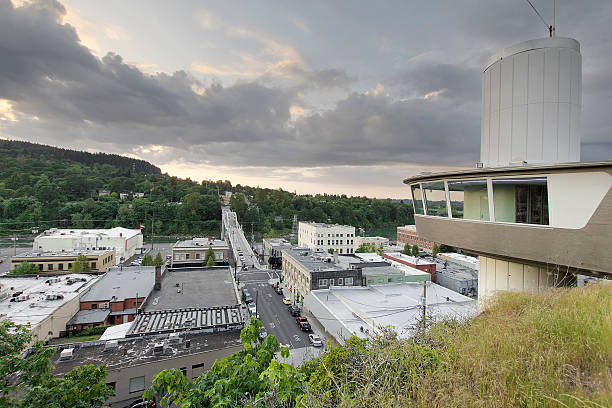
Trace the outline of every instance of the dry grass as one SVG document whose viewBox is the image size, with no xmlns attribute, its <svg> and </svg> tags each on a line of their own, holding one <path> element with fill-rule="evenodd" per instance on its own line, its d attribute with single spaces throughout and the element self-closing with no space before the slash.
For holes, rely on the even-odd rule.
<svg viewBox="0 0 612 408">
<path fill-rule="evenodd" d="M 335 382 L 332 399 L 322 396 L 314 380 L 303 401 L 308 406 L 345 406 L 392 407 L 399 406 L 440 407 L 612 407 L 612 284 L 600 284 L 583 288 L 557 289 L 536 293 L 504 293 L 495 298 L 479 316 L 464 324 L 445 323 L 433 325 L 427 333 L 412 340 L 386 342 L 383 347 L 369 347 L 366 352 L 354 351 L 350 359 L 352 365 L 334 370 Z"/>
</svg>

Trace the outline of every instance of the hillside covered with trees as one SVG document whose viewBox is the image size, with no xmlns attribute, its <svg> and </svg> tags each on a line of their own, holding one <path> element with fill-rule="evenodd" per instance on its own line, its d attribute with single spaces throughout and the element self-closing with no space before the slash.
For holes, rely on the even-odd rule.
<svg viewBox="0 0 612 408">
<path fill-rule="evenodd" d="M 414 222 L 410 204 L 395 201 L 333 195 L 298 195 L 286 191 L 237 185 L 232 185 L 230 181 L 196 181 L 169 176 L 149 163 L 115 155 L 93 154 L 22 142 L 0 141 L 0 235 L 26 235 L 38 230 L 54 227 L 67 228 L 106 228 L 116 226 L 138 228 L 143 224 L 145 234 L 150 235 L 152 220 L 155 236 L 164 236 L 218 234 L 220 229 L 221 209 L 218 195 L 228 191 L 233 193 L 231 205 L 248 232 L 252 227 L 255 233 L 272 236 L 290 232 L 294 215 L 303 220 L 349 224 L 367 231 L 379 227 L 393 227 Z M 100 196 L 98 191 L 108 190 L 111 194 Z"/>
</svg>

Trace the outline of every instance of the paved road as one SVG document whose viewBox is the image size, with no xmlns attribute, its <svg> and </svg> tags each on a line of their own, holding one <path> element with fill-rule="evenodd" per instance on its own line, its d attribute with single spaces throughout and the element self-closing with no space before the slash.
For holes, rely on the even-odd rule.
<svg viewBox="0 0 612 408">
<path fill-rule="evenodd" d="M 308 333 L 301 331 L 297 325 L 294 317 L 287 311 L 287 306 L 282 303 L 283 296 L 277 294 L 273 289 L 269 283 L 269 279 L 277 279 L 278 277 L 275 271 L 251 269 L 252 270 L 239 272 L 238 275 L 241 284 L 244 284 L 258 304 L 258 310 L 261 322 L 269 333 L 275 335 L 279 343 L 290 345 L 290 349 L 300 348 L 309 346 Z"/>
<path fill-rule="evenodd" d="M 0 259 L 3 261 L 0 264 L 0 275 L 6 274 L 10 269 L 10 265 L 11 265 L 10 261 L 14 254 L 14 247 L 2 247 L 0 250 Z M 33 247 L 30 246 L 26 247 L 17 247 L 16 250 L 17 255 L 18 255 L 24 252 L 31 251 Z"/>
</svg>

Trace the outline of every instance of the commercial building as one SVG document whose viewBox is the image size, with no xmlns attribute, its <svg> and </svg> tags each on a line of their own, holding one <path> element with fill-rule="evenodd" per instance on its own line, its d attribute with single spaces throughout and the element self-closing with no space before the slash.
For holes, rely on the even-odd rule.
<svg viewBox="0 0 612 408">
<path fill-rule="evenodd" d="M 420 237 L 416 229 L 416 225 L 406 225 L 397 227 L 397 244 L 403 247 L 408 243 L 411 247 L 417 245 L 420 250 L 427 252 L 431 254 L 435 245 L 435 242 L 424 239 Z"/>
<path fill-rule="evenodd" d="M 355 238 L 355 228 L 351 226 L 300 221 L 298 227 L 298 246 L 326 252 L 330 250 L 334 251 L 340 254 L 347 254 L 354 253 Z"/>
<path fill-rule="evenodd" d="M 225 240 L 207 238 L 193 238 L 188 240 L 178 241 L 172 246 L 172 267 L 187 267 L 192 266 L 197 267 L 202 266 L 209 248 L 214 252 L 215 265 L 227 265 L 229 261 L 229 246 Z"/>
<path fill-rule="evenodd" d="M 297 299 L 303 299 L 310 291 L 333 286 L 361 286 L 363 283 L 361 269 L 337 265 L 338 256 L 332 257 L 330 254 L 319 251 L 315 251 L 305 248 L 296 248 L 294 249 L 288 249 L 283 251 L 283 266 L 282 271 L 287 287 L 293 292 Z"/>
<path fill-rule="evenodd" d="M 282 251 L 285 249 L 289 249 L 294 246 L 288 241 L 282 238 L 263 238 L 263 256 L 265 261 L 274 269 L 280 269 L 282 266 Z"/>
<path fill-rule="evenodd" d="M 465 249 L 479 256 L 478 291 L 480 300 L 499 290 L 530 290 L 575 284 L 577 274 L 600 277 L 612 277 L 612 161 L 580 163 L 581 68 L 580 44 L 571 38 L 552 37 L 528 41 L 506 48 L 491 58 L 485 67 L 483 75 L 483 107 L 481 137 L 481 160 L 475 169 L 412 176 L 404 181 L 411 189 L 415 214 L 415 223 L 420 236 L 425 239 Z"/>
<path fill-rule="evenodd" d="M 347 269 L 352 269 L 359 268 L 362 272 L 362 281 L 364 286 L 409 282 L 417 282 L 430 281 L 431 277 L 429 273 L 411 267 L 395 261 L 390 260 L 381 256 L 376 253 L 358 253 L 354 255 L 338 255 L 337 265 Z"/>
<path fill-rule="evenodd" d="M 150 292 L 142 302 L 138 301 L 139 310 L 134 320 L 108 328 L 99 341 L 59 346 L 52 360 L 58 374 L 64 374 L 76 366 L 90 363 L 104 364 L 107 372 L 107 383 L 114 388 L 114 394 L 107 402 L 112 407 L 125 407 L 142 397 L 143 392 L 151 386 L 152 377 L 164 369 L 176 368 L 181 370 L 191 381 L 210 368 L 214 362 L 242 349 L 240 331 L 247 321 L 245 311 L 239 301 L 236 288 L 229 268 L 191 268 L 168 270 L 163 273 L 160 268 L 152 275 L 142 276 L 142 280 L 151 281 Z M 70 357 L 62 360 L 62 352 Z"/>
<path fill-rule="evenodd" d="M 128 229 L 119 227 L 108 229 L 61 229 L 53 228 L 45 231 L 39 235 L 34 239 L 33 246 L 34 251 L 40 251 L 45 252 L 49 251 L 58 252 L 64 251 L 115 250 L 117 260 L 126 259 L 136 254 L 143 245 L 143 238 L 140 230 Z"/>
<path fill-rule="evenodd" d="M 431 277 L 431 282 L 436 282 L 436 265 L 435 261 L 423 259 L 423 258 L 406 255 L 402 253 L 397 252 L 392 252 L 390 253 L 383 253 L 381 256 L 386 259 L 429 273 Z"/>
<path fill-rule="evenodd" d="M 98 278 L 96 276 L 81 274 L 70 274 L 68 275 L 43 277 L 39 278 L 31 277 L 11 277 L 7 276 L 0 278 L 0 321 L 9 320 L 16 324 L 23 325 L 29 324 L 33 335 L 33 340 L 40 340 L 45 341 L 65 335 L 67 323 L 80 309 L 79 296 L 94 284 Z"/>
<path fill-rule="evenodd" d="M 390 241 L 388 238 L 376 236 L 372 237 L 363 237 L 357 236 L 354 240 L 354 249 L 355 251 L 361 246 L 365 244 L 369 245 L 373 245 L 377 247 L 383 247 L 388 246 Z"/>
<path fill-rule="evenodd" d="M 106 250 L 78 250 L 56 251 L 48 251 L 44 252 L 36 251 L 32 251 L 19 254 L 11 259 L 11 269 L 13 269 L 23 262 L 28 262 L 38 266 L 39 270 L 44 273 L 68 273 L 71 269 L 74 262 L 78 256 L 82 255 L 86 257 L 92 273 L 103 273 L 116 264 L 115 249 L 108 249 Z"/>
<path fill-rule="evenodd" d="M 314 290 L 304 299 L 304 305 L 316 318 L 329 334 L 342 345 L 351 334 L 361 338 L 371 338 L 381 334 L 384 329 L 392 328 L 401 339 L 413 335 L 423 313 L 422 297 L 425 289 L 425 313 L 431 319 L 449 318 L 460 319 L 468 318 L 476 313 L 476 301 L 431 282 L 412 282 L 408 283 L 377 285 L 365 287 L 335 287 L 326 289 Z"/>
<path fill-rule="evenodd" d="M 145 301 L 151 292 L 155 284 L 156 266 L 140 266 L 136 267 L 113 267 L 85 292 L 81 296 L 78 313 L 74 315 L 67 324 L 67 332 L 75 333 L 87 328 L 108 324 L 117 324 L 124 323 L 134 320 L 138 309 Z M 162 275 L 166 270 L 160 269 Z"/>
<path fill-rule="evenodd" d="M 436 283 L 461 294 L 473 297 L 477 296 L 478 292 L 478 258 L 456 253 L 441 253 L 435 258 L 429 258 L 436 263 Z"/>
</svg>

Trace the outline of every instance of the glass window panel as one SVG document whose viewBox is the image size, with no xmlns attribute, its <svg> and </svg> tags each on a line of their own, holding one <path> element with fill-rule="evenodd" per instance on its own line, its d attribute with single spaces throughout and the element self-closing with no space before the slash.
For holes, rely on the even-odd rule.
<svg viewBox="0 0 612 408">
<path fill-rule="evenodd" d="M 486 180 L 456 180 L 452 181 L 448 181 L 449 196 L 451 205 L 452 218 L 461 218 L 475 220 L 489 221 L 489 208 L 487 186 Z"/>
<path fill-rule="evenodd" d="M 136 377 L 130 378 L 129 385 L 129 392 L 131 393 L 144 391 L 145 387 L 145 377 L 143 376 L 138 376 L 140 377 Z"/>
<path fill-rule="evenodd" d="M 413 198 L 414 210 L 414 214 L 419 214 L 424 215 L 424 209 L 422 200 L 421 189 L 419 184 L 413 184 L 415 185 L 411 185 L 412 194 Z"/>
<path fill-rule="evenodd" d="M 493 179 L 493 189 L 495 213 L 495 221 L 504 222 L 549 225 L 549 219 L 547 186 L 547 177 L 533 177 L 531 178 L 519 178 L 497 179 Z"/>
<path fill-rule="evenodd" d="M 425 196 L 424 198 L 426 203 L 427 215 L 447 217 L 447 210 L 445 189 L 443 181 L 436 181 L 432 182 L 423 183 L 422 186 Z"/>
</svg>

